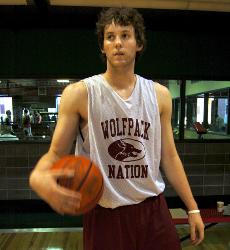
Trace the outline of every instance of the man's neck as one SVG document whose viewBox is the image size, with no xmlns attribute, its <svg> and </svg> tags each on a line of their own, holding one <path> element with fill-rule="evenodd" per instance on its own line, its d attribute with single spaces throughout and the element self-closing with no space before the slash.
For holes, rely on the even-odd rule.
<svg viewBox="0 0 230 250">
<path fill-rule="evenodd" d="M 112 87 L 116 89 L 124 89 L 132 87 L 135 85 L 136 77 L 133 70 L 115 69 L 107 69 L 105 73 L 104 72 L 104 76 L 107 81 L 111 86 Z"/>
</svg>

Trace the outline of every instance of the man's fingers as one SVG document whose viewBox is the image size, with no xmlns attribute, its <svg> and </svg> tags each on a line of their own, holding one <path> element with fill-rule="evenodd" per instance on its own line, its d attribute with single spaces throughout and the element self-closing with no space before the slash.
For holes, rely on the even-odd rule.
<svg viewBox="0 0 230 250">
<path fill-rule="evenodd" d="M 77 210 L 80 208 L 81 197 L 81 193 L 71 190 L 61 186 L 57 185 L 57 193 L 56 200 L 53 196 L 53 201 L 51 205 L 53 209 L 57 212 L 62 215 L 66 214 L 71 215 L 76 215 Z"/>
<path fill-rule="evenodd" d="M 82 195 L 81 194 L 81 193 L 64 187 L 58 185 L 57 188 L 59 191 L 60 192 L 61 192 L 63 196 L 66 196 L 66 199 L 74 198 L 75 199 L 80 200 Z M 65 197 L 64 198 L 65 200 Z"/>
<path fill-rule="evenodd" d="M 204 238 L 204 232 L 205 231 L 201 230 L 197 232 L 196 241 L 195 240 L 194 245 L 196 245 L 196 246 L 202 242 Z"/>
<path fill-rule="evenodd" d="M 56 177 L 54 178 L 63 177 L 74 177 L 75 173 L 75 170 L 73 169 L 63 169 L 61 170 L 51 170 L 52 174 L 52 176 Z"/>
<path fill-rule="evenodd" d="M 191 226 L 190 231 L 190 238 L 193 243 L 196 239 L 196 237 L 195 226 Z"/>
<path fill-rule="evenodd" d="M 81 193 L 74 190 L 72 190 L 66 186 L 59 185 L 58 182 L 54 182 L 52 188 L 55 194 L 52 198 L 51 196 L 48 202 L 55 211 L 62 215 L 68 214 L 69 215 L 76 215 L 78 210 L 80 207 L 81 197 L 82 197 Z M 60 178 L 60 180 L 64 180 L 65 184 L 68 184 L 68 180 L 69 178 L 71 182 L 71 177 L 73 177 L 75 173 L 75 171 L 71 170 L 51 170 L 49 174 L 55 178 L 53 179 L 57 179 Z"/>
<path fill-rule="evenodd" d="M 192 226 L 190 232 L 190 237 L 192 244 L 196 246 L 202 242 L 204 238 L 204 231 L 202 230 L 197 230 L 197 232 L 195 226 Z"/>
<path fill-rule="evenodd" d="M 52 207 L 56 212 L 62 215 L 76 215 L 78 210 L 80 206 L 80 202 L 79 204 L 75 203 L 63 203 L 65 204 L 61 204 L 63 205 L 57 208 L 58 207 Z"/>
<path fill-rule="evenodd" d="M 191 243 L 194 245 L 196 245 L 198 240 L 196 233 L 196 229 L 195 226 L 191 226 L 190 231 L 190 235 Z"/>
</svg>

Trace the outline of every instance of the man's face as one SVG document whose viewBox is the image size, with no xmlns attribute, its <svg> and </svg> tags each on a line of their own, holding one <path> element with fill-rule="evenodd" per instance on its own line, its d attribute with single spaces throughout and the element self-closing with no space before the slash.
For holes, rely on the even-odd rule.
<svg viewBox="0 0 230 250">
<path fill-rule="evenodd" d="M 127 65 L 131 63 L 134 63 L 136 55 L 136 52 L 141 50 L 143 46 L 138 46 L 136 41 L 134 28 L 131 25 L 127 26 L 121 26 L 113 22 L 105 27 L 104 38 L 104 40 L 102 52 L 103 53 L 105 54 L 107 58 L 107 62 L 114 66 L 123 66 Z"/>
</svg>

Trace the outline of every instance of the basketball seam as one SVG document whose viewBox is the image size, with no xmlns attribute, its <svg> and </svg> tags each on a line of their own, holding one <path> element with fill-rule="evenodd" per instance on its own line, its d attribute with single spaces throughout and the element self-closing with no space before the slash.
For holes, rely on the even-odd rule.
<svg viewBox="0 0 230 250">
<path fill-rule="evenodd" d="M 100 199 L 102 194 L 102 192 L 104 188 L 104 185 L 102 180 L 102 184 L 100 189 L 97 193 L 96 197 L 90 202 L 90 206 L 86 207 L 88 208 L 84 207 L 81 212 L 82 214 L 83 212 L 83 214 L 89 211 L 95 207 Z M 96 203 L 94 206 L 95 201 Z"/>
<path fill-rule="evenodd" d="M 96 196 L 92 202 L 93 204 L 96 200 L 98 202 L 102 193 L 104 187 L 103 182 L 102 183 L 101 187 Z"/>
<path fill-rule="evenodd" d="M 77 189 L 75 190 L 79 191 L 80 191 L 80 190 L 87 178 L 91 169 L 92 165 L 92 161 L 91 161 L 86 173 L 84 177 L 81 181 Z"/>
</svg>

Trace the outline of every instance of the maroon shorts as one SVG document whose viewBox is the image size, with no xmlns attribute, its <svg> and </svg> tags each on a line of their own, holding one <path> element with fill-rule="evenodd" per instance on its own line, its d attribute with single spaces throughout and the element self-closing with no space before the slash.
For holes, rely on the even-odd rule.
<svg viewBox="0 0 230 250">
<path fill-rule="evenodd" d="M 171 215 L 169 211 L 163 194 L 158 195 L 160 196 L 148 198 L 142 202 L 136 205 L 124 206 L 113 209 L 104 208 L 99 205 L 84 216 L 83 224 L 84 246 L 84 250 L 177 250 L 181 249 L 180 242 Z"/>
</svg>

